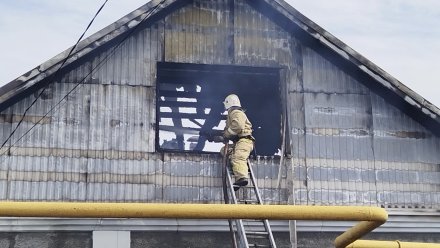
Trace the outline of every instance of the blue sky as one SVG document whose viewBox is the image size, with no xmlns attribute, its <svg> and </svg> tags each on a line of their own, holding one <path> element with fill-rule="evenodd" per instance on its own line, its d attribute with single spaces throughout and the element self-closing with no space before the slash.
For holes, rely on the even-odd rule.
<svg viewBox="0 0 440 248">
<path fill-rule="evenodd" d="M 294 7 L 315 22 L 425 98 L 440 107 L 440 80 L 437 73 L 440 69 L 439 59 L 440 51 L 440 0 L 425 0 L 421 1 L 405 0 L 286 0 Z M 0 1 L 0 69 L 0 86 L 7 83 L 68 48 L 74 44 L 104 0 L 81 0 L 69 1 L 47 0 L 15 0 L 13 1 Z M 133 0 L 116 1 L 110 0 L 86 35 L 86 37 L 119 19 L 133 10 L 143 5 L 147 1 Z"/>
</svg>

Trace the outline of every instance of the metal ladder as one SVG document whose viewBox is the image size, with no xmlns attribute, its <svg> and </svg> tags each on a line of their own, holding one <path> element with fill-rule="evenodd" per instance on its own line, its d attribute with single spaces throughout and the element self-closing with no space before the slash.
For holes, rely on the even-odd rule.
<svg viewBox="0 0 440 248">
<path fill-rule="evenodd" d="M 265 247 L 276 248 L 276 246 L 269 222 L 268 220 L 244 219 L 237 219 L 235 220 L 229 220 L 229 225 L 232 233 L 234 246 L 240 248 L 260 248 Z M 224 186 L 224 194 L 226 204 L 263 204 L 250 161 L 248 159 L 249 175 L 250 180 L 247 186 L 241 187 L 238 191 L 234 191 L 232 179 L 232 172 L 227 161 L 225 161 L 224 176 L 223 180 Z"/>
</svg>

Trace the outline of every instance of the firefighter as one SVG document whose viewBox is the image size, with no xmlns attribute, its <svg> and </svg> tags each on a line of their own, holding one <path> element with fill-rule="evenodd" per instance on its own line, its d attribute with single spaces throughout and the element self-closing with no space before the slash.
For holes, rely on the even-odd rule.
<svg viewBox="0 0 440 248">
<path fill-rule="evenodd" d="M 228 112 L 225 130 L 224 128 L 223 136 L 225 139 L 233 141 L 234 144 L 230 156 L 230 160 L 235 178 L 234 190 L 238 190 L 239 188 L 248 184 L 248 169 L 247 160 L 253 148 L 255 139 L 252 135 L 252 125 L 241 106 L 238 96 L 234 94 L 230 94 L 225 99 L 223 103 L 225 108 Z"/>
</svg>

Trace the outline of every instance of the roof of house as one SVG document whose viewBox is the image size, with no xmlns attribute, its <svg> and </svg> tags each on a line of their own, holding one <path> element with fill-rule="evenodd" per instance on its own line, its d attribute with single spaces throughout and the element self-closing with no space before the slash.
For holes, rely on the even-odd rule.
<svg viewBox="0 0 440 248">
<path fill-rule="evenodd" d="M 247 0 L 248 3 L 259 8 L 269 8 L 279 17 L 306 33 L 311 37 L 352 64 L 372 78 L 379 84 L 400 97 L 402 101 L 410 105 L 419 112 L 421 116 L 435 124 L 440 126 L 440 109 L 406 86 L 389 74 L 309 19 L 303 15 L 283 0 Z M 186 0 L 152 0 L 143 6 L 128 14 L 117 21 L 80 42 L 72 55 L 67 61 L 65 65 L 66 66 L 88 54 L 95 49 L 100 47 L 125 32 L 135 27 L 139 23 L 154 17 L 170 8 L 184 4 L 188 1 Z M 0 112 L 24 96 L 31 93 L 35 87 L 44 79 L 53 74 L 57 71 L 59 66 L 68 54 L 71 47 L 14 80 L 0 88 Z"/>
</svg>

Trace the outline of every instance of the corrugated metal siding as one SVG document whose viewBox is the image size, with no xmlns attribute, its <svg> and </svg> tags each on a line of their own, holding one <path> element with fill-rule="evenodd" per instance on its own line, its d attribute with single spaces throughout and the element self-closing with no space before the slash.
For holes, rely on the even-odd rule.
<svg viewBox="0 0 440 248">
<path fill-rule="evenodd" d="M 89 159 L 87 166 L 87 187 L 86 198 L 88 201 L 109 202 L 160 202 L 162 199 L 162 176 L 162 162 L 156 155 L 149 155 L 141 160 L 117 159 Z"/>
<path fill-rule="evenodd" d="M 164 23 L 165 29 L 164 40 L 165 62 L 183 62 L 207 64 L 227 64 L 231 62 L 228 56 L 228 39 L 230 27 L 229 24 L 229 17 L 228 0 L 215 1 L 195 0 L 193 3 L 176 11 L 165 18 Z"/>
<path fill-rule="evenodd" d="M 413 119 L 403 113 L 395 107 L 386 103 L 385 99 L 380 97 L 375 94 L 371 94 L 372 101 L 375 135 L 375 146 L 377 151 L 375 156 L 378 160 L 389 161 L 401 161 L 421 163 L 438 163 L 440 159 L 440 140 L 428 130 L 422 126 Z"/>
<path fill-rule="evenodd" d="M 374 172 L 372 143 L 371 120 L 371 108 L 369 101 L 368 90 L 353 78 L 311 49 L 304 46 L 302 50 L 303 60 L 303 79 L 302 86 L 305 93 L 294 91 L 291 95 L 292 103 L 290 116 L 293 120 L 292 129 L 293 152 L 294 156 L 298 156 L 297 165 L 295 169 L 296 183 L 295 182 L 297 204 L 376 204 L 376 188 L 374 182 Z M 298 112 L 299 106 L 303 106 L 304 113 Z"/>
<path fill-rule="evenodd" d="M 385 205 L 396 205 L 400 206 L 411 205 L 431 207 L 438 206 L 440 198 L 438 191 L 440 188 L 440 168 L 439 164 L 440 158 L 440 139 L 433 134 L 410 117 L 404 114 L 395 107 L 386 103 L 384 99 L 374 94 L 371 94 L 373 110 L 374 134 L 374 147 L 376 162 L 376 168 L 382 170 L 377 173 L 379 191 L 378 196 L 381 203 Z"/>
<path fill-rule="evenodd" d="M 260 190 L 260 192 L 265 203 L 278 204 L 287 204 L 289 194 L 288 185 L 286 185 L 286 180 L 282 180 L 279 188 L 277 187 L 278 173 L 280 172 L 283 178 L 287 178 L 287 169 L 286 165 L 280 165 L 279 158 L 275 158 L 271 156 L 269 157 L 257 157 L 257 159 L 252 161 L 253 170 L 257 179 L 257 184 Z M 287 160 L 287 164 L 289 164 L 289 160 Z"/>
<path fill-rule="evenodd" d="M 281 189 L 276 188 L 280 160 L 271 157 L 257 159 L 254 167 L 264 199 L 271 203 L 324 204 L 344 204 L 440 207 L 440 167 L 440 139 L 368 89 L 368 82 L 362 82 L 295 38 L 242 0 L 237 0 L 230 6 L 227 0 L 216 1 L 196 0 L 155 23 L 145 24 L 119 46 L 116 40 L 81 60 L 51 85 L 28 113 L 22 125 L 12 139 L 16 140 L 53 107 L 79 82 L 85 81 L 54 112 L 42 120 L 30 134 L 12 148 L 12 156 L 0 156 L 0 199 L 7 200 L 178 202 L 222 202 L 220 162 L 214 155 L 155 154 L 155 89 L 157 61 L 212 64 L 232 64 L 254 66 L 274 66 L 284 68 L 282 94 L 286 93 L 289 123 L 292 159 L 287 159 L 281 169 L 282 174 Z M 34 93 L 0 114 L 0 134 L 5 138 L 17 123 L 22 114 L 38 94 Z"/>
<path fill-rule="evenodd" d="M 5 199 L 10 200 L 24 201 L 29 200 L 84 200 L 86 171 L 84 167 L 87 163 L 87 159 L 80 159 L 50 156 L 49 157 L 12 156 L 8 177 L 7 194 Z"/>
<path fill-rule="evenodd" d="M 163 37 L 164 27 L 162 21 L 158 22 L 147 27 L 138 30 L 129 36 L 125 41 L 120 44 L 115 42 L 105 50 L 95 55 L 90 66 L 94 69 L 92 76 L 92 83 L 105 84 L 127 85 L 136 86 L 154 86 L 156 75 L 156 62 L 161 60 L 163 49 Z M 81 75 L 81 79 L 85 75 Z"/>
<path fill-rule="evenodd" d="M 30 200 L 43 201 L 86 201 L 109 202 L 130 202 L 209 203 L 221 203 L 223 199 L 221 180 L 221 163 L 218 155 L 189 155 L 167 154 L 163 158 L 158 154 L 146 154 L 139 160 L 119 158 L 95 158 L 49 157 L 14 156 L 10 158 L 10 168 L 7 177 L 9 181 L 3 180 L 0 198 L 4 200 L 26 201 Z M 254 162 L 254 169 L 258 177 L 263 199 L 267 202 L 276 203 L 285 203 L 286 195 L 285 190 L 277 190 L 275 185 L 279 164 L 272 158 L 262 158 Z"/>
<path fill-rule="evenodd" d="M 97 84 L 95 85 L 90 85 L 91 96 L 90 101 L 90 125 L 88 150 L 106 150 L 136 152 L 150 152 L 154 151 L 154 132 L 153 125 L 155 116 L 154 103 L 155 96 L 153 88 L 147 88 L 140 86 L 105 85 Z"/>
<path fill-rule="evenodd" d="M 415 206 L 434 207 L 439 205 L 439 194 L 437 193 L 440 182 L 438 161 L 440 161 L 439 144 L 440 139 L 401 111 L 370 91 L 360 82 L 341 69 L 337 67 L 310 48 L 303 47 L 303 83 L 304 93 L 293 91 L 290 95 L 291 101 L 290 116 L 293 120 L 291 129 L 293 149 L 293 154 L 296 158 L 295 181 L 297 204 L 342 204 L 381 205 L 393 207 Z M 304 113 L 298 112 L 300 105 L 305 109 Z"/>
<path fill-rule="evenodd" d="M 195 0 L 193 3 L 176 11 L 165 18 L 164 22 L 165 30 L 164 37 L 165 62 L 173 62 L 211 64 L 230 64 L 234 62 L 239 65 L 266 66 L 290 65 L 292 59 L 290 48 L 290 35 L 263 15 L 249 6 L 243 1 L 235 1 L 233 7 L 234 17 L 231 21 L 231 7 L 226 0 L 217 1 Z M 232 43 L 231 33 L 235 34 Z M 230 54 L 231 49 L 236 52 Z"/>
<path fill-rule="evenodd" d="M 285 31 L 275 24 L 261 13 L 251 7 L 243 0 L 238 1 L 234 1 L 234 10 L 235 16 L 234 20 L 235 30 L 234 29 L 235 37 L 234 41 L 235 53 L 235 58 L 236 64 L 258 66 L 270 66 L 291 65 L 292 57 L 290 49 L 290 37 L 289 33 Z"/>
<path fill-rule="evenodd" d="M 316 93 L 341 94 L 355 94 L 364 95 L 369 94 L 368 88 L 362 84 L 352 76 L 342 69 L 333 64 L 332 62 L 326 59 L 317 52 L 311 48 L 304 46 L 302 51 L 303 65 L 304 89 L 305 92 Z"/>
</svg>

